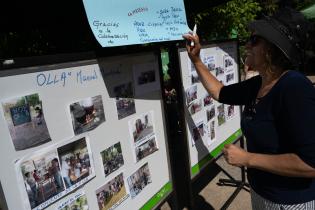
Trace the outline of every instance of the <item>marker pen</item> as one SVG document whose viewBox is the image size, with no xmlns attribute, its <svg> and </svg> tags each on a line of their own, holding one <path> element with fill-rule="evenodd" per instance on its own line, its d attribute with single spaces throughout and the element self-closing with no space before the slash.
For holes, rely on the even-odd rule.
<svg viewBox="0 0 315 210">
<path fill-rule="evenodd" d="M 193 36 L 196 36 L 197 29 L 197 25 L 195 23 L 193 30 Z M 191 41 L 190 46 L 194 46 L 194 41 Z"/>
</svg>

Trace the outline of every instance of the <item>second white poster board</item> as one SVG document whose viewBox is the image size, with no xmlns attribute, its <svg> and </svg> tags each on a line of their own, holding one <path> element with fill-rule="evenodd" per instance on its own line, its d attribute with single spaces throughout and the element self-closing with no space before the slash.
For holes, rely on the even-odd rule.
<svg viewBox="0 0 315 210">
<path fill-rule="evenodd" d="M 241 136 L 240 123 L 240 108 L 237 106 L 232 106 L 220 103 L 214 100 L 207 92 L 200 81 L 195 68 L 188 56 L 186 49 L 179 49 L 179 56 L 183 89 L 186 125 L 191 171 L 191 178 L 197 175 L 200 171 L 207 163 L 220 154 L 224 144 L 233 142 Z M 200 55 L 202 61 L 207 67 L 210 73 L 225 85 L 233 84 L 239 81 L 237 41 L 228 41 L 204 46 L 201 50 Z"/>
</svg>

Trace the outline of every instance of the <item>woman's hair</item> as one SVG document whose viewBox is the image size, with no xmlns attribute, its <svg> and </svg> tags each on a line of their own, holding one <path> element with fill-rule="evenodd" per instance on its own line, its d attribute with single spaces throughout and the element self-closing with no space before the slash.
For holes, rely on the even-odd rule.
<svg viewBox="0 0 315 210">
<path fill-rule="evenodd" d="M 279 70 L 282 71 L 277 73 L 281 73 L 286 70 L 293 69 L 294 67 L 294 65 L 292 63 L 278 47 L 268 41 L 266 41 L 267 44 L 265 57 L 266 65 L 267 69 L 272 73 L 276 73 L 275 70 L 275 69 Z"/>
</svg>

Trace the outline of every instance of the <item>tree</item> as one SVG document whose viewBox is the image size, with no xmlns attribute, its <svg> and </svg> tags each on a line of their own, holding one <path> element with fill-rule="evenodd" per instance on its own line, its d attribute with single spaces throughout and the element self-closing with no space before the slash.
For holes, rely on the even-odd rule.
<svg viewBox="0 0 315 210">
<path fill-rule="evenodd" d="M 254 20 L 257 15 L 262 9 L 259 3 L 253 0 L 231 0 L 225 4 L 221 5 L 211 8 L 206 9 L 206 10 L 195 15 L 196 19 L 195 20 L 200 27 L 199 33 L 204 40 L 223 39 L 234 37 L 236 34 L 241 41 L 245 41 L 248 37 L 249 33 L 247 29 L 247 25 L 250 21 Z"/>
</svg>

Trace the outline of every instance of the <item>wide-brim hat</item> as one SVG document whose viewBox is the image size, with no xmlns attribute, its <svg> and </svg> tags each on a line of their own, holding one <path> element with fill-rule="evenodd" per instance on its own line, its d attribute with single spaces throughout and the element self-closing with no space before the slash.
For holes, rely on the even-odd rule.
<svg viewBox="0 0 315 210">
<path fill-rule="evenodd" d="M 294 66 L 298 66 L 301 64 L 303 57 L 303 50 L 307 35 L 309 25 L 303 14 L 292 9 L 288 8 L 283 8 L 276 13 L 272 16 L 264 16 L 262 19 L 251 22 L 248 26 L 250 30 L 254 31 L 256 35 L 260 36 L 273 44 L 280 49 L 283 53 Z"/>
</svg>

